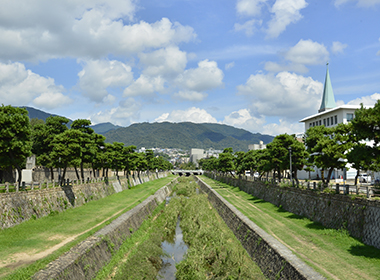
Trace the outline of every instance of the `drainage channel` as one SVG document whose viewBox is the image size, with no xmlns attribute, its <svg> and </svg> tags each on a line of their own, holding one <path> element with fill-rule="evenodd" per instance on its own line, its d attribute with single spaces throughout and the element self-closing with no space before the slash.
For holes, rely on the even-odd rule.
<svg viewBox="0 0 380 280">
<path fill-rule="evenodd" d="M 184 243 L 183 238 L 182 230 L 180 226 L 180 218 L 178 218 L 176 226 L 175 233 L 172 240 L 164 241 L 161 245 L 165 255 L 161 257 L 163 264 L 161 269 L 158 274 L 157 279 L 176 279 L 175 277 L 176 269 L 175 265 L 182 260 L 188 248 L 188 246 Z"/>
<path fill-rule="evenodd" d="M 180 226 L 180 217 L 178 217 L 176 225 L 175 233 L 171 239 L 163 241 L 161 245 L 165 255 L 161 257 L 163 265 L 157 276 L 157 279 L 167 279 L 172 280 L 176 279 L 175 275 L 176 271 L 175 265 L 180 262 L 183 258 L 189 247 L 184 243 L 183 238 L 182 230 Z M 171 198 L 176 196 L 175 191 L 172 197 L 166 197 L 166 205 L 170 203 Z M 199 195 L 199 188 L 196 188 L 196 194 Z"/>
</svg>

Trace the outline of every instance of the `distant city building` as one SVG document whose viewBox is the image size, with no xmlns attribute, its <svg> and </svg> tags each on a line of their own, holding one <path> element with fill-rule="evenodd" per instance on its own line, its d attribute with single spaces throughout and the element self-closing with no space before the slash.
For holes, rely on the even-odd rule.
<svg viewBox="0 0 380 280">
<path fill-rule="evenodd" d="M 198 168 L 198 160 L 204 158 L 206 158 L 206 154 L 204 150 L 202 149 L 191 149 L 190 152 L 190 162 L 195 163 L 195 164 Z"/>
<path fill-rule="evenodd" d="M 259 144 L 254 144 L 248 145 L 248 150 L 261 150 L 266 148 L 266 144 L 263 143 L 263 141 L 260 141 Z"/>
</svg>

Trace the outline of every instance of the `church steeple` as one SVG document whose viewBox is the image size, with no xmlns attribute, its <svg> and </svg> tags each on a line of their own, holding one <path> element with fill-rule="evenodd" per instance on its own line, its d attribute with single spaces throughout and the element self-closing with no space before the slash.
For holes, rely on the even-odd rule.
<svg viewBox="0 0 380 280">
<path fill-rule="evenodd" d="M 323 95 L 321 104 L 320 108 L 318 112 L 322 112 L 329 109 L 335 108 L 336 106 L 335 100 L 331 83 L 329 72 L 328 63 L 327 64 L 327 68 L 325 81 Z"/>
</svg>

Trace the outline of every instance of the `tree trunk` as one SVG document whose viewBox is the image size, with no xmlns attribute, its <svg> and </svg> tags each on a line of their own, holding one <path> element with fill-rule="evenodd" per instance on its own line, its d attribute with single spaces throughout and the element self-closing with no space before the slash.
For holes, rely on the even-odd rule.
<svg viewBox="0 0 380 280">
<path fill-rule="evenodd" d="M 81 161 L 80 165 L 81 177 L 83 181 L 85 180 L 84 175 L 83 161 Z"/>
<path fill-rule="evenodd" d="M 67 165 L 66 165 L 63 170 L 63 173 L 59 183 L 60 185 L 61 186 L 62 186 L 65 179 L 66 172 L 67 168 Z"/>
<path fill-rule="evenodd" d="M 53 167 L 50 167 L 51 177 L 52 182 L 54 179 L 54 174 Z"/>
<path fill-rule="evenodd" d="M 22 170 L 21 168 L 17 163 L 16 167 L 18 174 L 18 181 L 17 179 L 19 186 L 21 186 L 22 176 Z"/>
<path fill-rule="evenodd" d="M 77 179 L 78 180 L 80 180 L 79 174 L 76 166 L 74 168 L 76 173 Z"/>
<path fill-rule="evenodd" d="M 358 180 L 360 170 L 358 168 L 355 178 L 355 187 L 357 184 L 357 178 Z"/>
<path fill-rule="evenodd" d="M 326 179 L 326 184 L 328 187 L 328 185 L 330 181 L 331 176 L 334 169 L 335 168 L 330 168 L 328 172 L 328 175 Z"/>
</svg>

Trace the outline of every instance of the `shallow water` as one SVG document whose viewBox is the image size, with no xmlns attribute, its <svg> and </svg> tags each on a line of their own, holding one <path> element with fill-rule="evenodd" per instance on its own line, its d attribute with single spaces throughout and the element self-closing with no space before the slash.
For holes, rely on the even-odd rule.
<svg viewBox="0 0 380 280">
<path fill-rule="evenodd" d="M 172 241 L 165 241 L 161 244 L 163 251 L 169 256 L 162 256 L 161 258 L 163 262 L 163 266 L 159 272 L 157 279 L 176 279 L 175 276 L 176 269 L 175 264 L 182 260 L 188 248 L 188 247 L 183 241 L 183 236 L 182 231 L 180 227 L 180 218 L 178 218 L 174 237 Z"/>
</svg>

